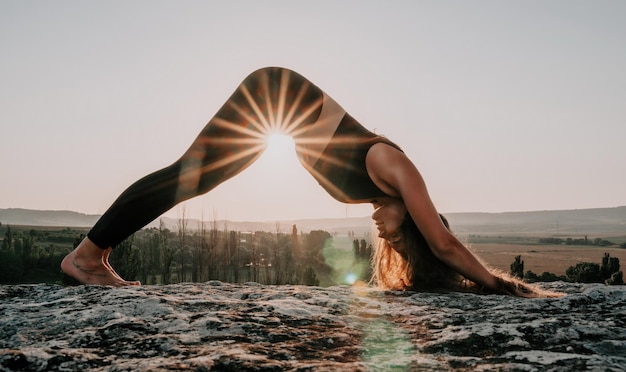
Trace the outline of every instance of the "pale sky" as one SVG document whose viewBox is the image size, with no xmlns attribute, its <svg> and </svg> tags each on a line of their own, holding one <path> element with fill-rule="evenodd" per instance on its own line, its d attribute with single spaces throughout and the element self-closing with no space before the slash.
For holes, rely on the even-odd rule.
<svg viewBox="0 0 626 372">
<path fill-rule="evenodd" d="M 626 206 L 626 1 L 355 1 L 5 1 L 0 1 L 0 208 L 54 209 L 99 214 L 133 181 L 176 160 L 248 72 L 271 64 L 295 69 L 321 87 L 362 124 L 399 144 L 422 172 L 434 202 L 441 212 L 496 212 Z M 303 218 L 365 216 L 372 212 L 370 205 L 348 206 L 333 201 L 299 164 L 295 155 L 277 147 L 247 170 L 208 194 L 186 203 L 186 216 L 266 221 Z M 182 216 L 180 205 L 167 213 L 172 217 Z"/>
</svg>

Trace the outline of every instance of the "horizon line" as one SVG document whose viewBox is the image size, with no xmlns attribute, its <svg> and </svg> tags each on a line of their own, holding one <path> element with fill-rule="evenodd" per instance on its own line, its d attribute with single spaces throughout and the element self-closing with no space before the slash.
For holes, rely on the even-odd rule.
<svg viewBox="0 0 626 372">
<path fill-rule="evenodd" d="M 370 218 L 370 214 L 358 217 L 306 217 L 288 218 L 279 220 L 275 219 L 262 220 L 246 219 L 229 219 L 225 218 L 213 219 L 187 218 L 188 220 L 245 222 L 268 223 L 286 221 L 319 220 L 319 219 L 334 220 Z M 574 208 L 566 209 L 547 209 L 527 210 L 513 211 L 491 212 L 482 212 L 478 211 L 470 212 L 441 212 L 442 214 L 449 215 L 472 214 L 497 214 L 520 213 L 554 212 L 562 212 L 587 210 L 610 209 L 626 208 L 626 205 L 618 205 L 620 206 L 606 207 Z M 67 209 L 36 209 L 17 207 L 0 207 L 0 210 L 17 210 L 39 212 L 63 212 L 74 213 L 86 216 L 97 217 L 101 216 L 103 214 L 81 212 Z M 174 220 L 178 220 L 182 218 L 178 217 L 171 217 L 164 214 L 155 219 L 156 220 L 166 218 Z"/>
</svg>

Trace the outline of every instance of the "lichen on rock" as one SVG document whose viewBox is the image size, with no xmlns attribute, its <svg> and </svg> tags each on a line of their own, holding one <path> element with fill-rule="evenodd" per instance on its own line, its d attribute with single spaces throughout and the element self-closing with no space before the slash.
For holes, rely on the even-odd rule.
<svg viewBox="0 0 626 372">
<path fill-rule="evenodd" d="M 626 362 L 626 287 L 561 283 L 543 284 L 546 288 L 566 292 L 566 296 L 556 299 L 525 299 L 494 295 L 485 296 L 461 293 L 390 292 L 361 287 L 339 286 L 326 288 L 301 286 L 265 286 L 254 283 L 231 284 L 214 282 L 115 289 L 95 286 L 64 287 L 53 285 L 26 285 L 0 286 L 0 370 L 7 370 L 236 370 L 448 370 L 452 369 L 471 370 L 622 370 Z"/>
</svg>

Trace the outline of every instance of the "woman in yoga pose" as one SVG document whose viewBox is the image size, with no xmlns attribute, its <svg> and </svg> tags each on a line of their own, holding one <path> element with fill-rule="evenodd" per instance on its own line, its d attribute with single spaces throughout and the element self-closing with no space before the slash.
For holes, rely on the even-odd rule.
<svg viewBox="0 0 626 372">
<path fill-rule="evenodd" d="M 64 274 L 82 283 L 117 286 L 138 285 L 120 278 L 107 262 L 111 249 L 132 234 L 180 202 L 207 192 L 244 170 L 261 155 L 266 146 L 266 137 L 275 130 L 293 136 L 299 161 L 328 193 L 342 203 L 372 203 L 375 209 L 372 217 L 379 232 L 380 244 L 374 256 L 374 279 L 380 287 L 392 289 L 446 290 L 465 290 L 480 293 L 503 293 L 527 297 L 551 296 L 552 294 L 488 269 L 451 233 L 443 216 L 439 215 L 429 196 L 423 179 L 415 166 L 393 142 L 364 128 L 319 88 L 300 75 L 288 69 L 272 67 L 257 70 L 248 76 L 204 128 L 181 158 L 172 164 L 141 179 L 126 189 L 103 215 L 76 249 L 67 255 L 60 266 Z"/>
</svg>

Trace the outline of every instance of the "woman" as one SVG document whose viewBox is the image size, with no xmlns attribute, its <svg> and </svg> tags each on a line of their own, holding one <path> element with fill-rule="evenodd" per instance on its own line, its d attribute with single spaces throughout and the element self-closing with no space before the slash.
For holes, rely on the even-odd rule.
<svg viewBox="0 0 626 372">
<path fill-rule="evenodd" d="M 108 264 L 108 256 L 112 248 L 129 236 L 180 202 L 209 191 L 246 168 L 260 156 L 266 146 L 265 139 L 273 131 L 285 132 L 293 137 L 300 162 L 328 193 L 342 203 L 372 203 L 376 209 L 373 215 L 382 243 L 376 254 L 375 278 L 382 287 L 396 289 L 465 289 L 481 292 L 504 293 L 532 297 L 548 295 L 540 290 L 493 273 L 480 263 L 448 230 L 431 201 L 420 173 L 399 147 L 384 137 L 375 134 L 364 128 L 327 95 L 301 75 L 287 69 L 271 67 L 258 70 L 249 75 L 206 126 L 181 158 L 169 166 L 142 178 L 125 190 L 105 213 L 75 250 L 66 256 L 61 265 L 64 274 L 82 283 L 120 286 L 140 284 L 122 280 Z"/>
</svg>

